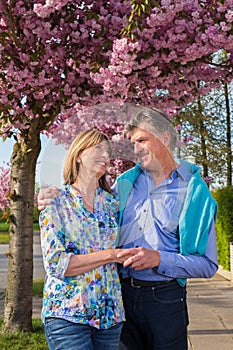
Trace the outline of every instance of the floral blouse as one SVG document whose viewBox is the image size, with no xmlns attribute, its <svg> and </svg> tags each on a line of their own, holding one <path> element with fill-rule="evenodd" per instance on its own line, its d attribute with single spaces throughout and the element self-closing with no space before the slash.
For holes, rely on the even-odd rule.
<svg viewBox="0 0 233 350">
<path fill-rule="evenodd" d="M 116 263 L 110 263 L 94 269 L 77 276 L 65 277 L 64 274 L 68 266 L 70 257 L 74 254 L 86 254 L 109 248 L 114 248 L 116 245 L 117 233 L 117 215 L 119 203 L 114 196 L 99 188 L 97 189 L 94 204 L 94 213 L 92 213 L 85 208 L 80 195 L 72 186 L 68 185 L 62 191 L 62 195 L 57 197 L 52 204 L 46 207 L 40 214 L 41 242 L 44 265 L 46 273 L 43 302 L 42 315 L 43 323 L 47 317 L 53 317 L 62 318 L 72 322 L 86 324 L 101 329 L 106 329 L 120 322 L 125 320 L 121 294 L 121 288 L 118 275 Z"/>
</svg>

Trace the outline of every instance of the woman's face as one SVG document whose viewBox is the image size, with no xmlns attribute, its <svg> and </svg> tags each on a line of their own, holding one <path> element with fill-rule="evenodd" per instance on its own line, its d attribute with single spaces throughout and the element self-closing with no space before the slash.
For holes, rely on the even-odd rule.
<svg viewBox="0 0 233 350">
<path fill-rule="evenodd" d="M 88 148 L 81 152 L 77 159 L 81 161 L 80 164 L 80 172 L 82 169 L 84 170 L 95 173 L 100 176 L 100 177 L 106 173 L 106 171 L 110 164 L 110 156 L 111 152 L 109 144 L 107 141 L 102 141 L 102 142 L 94 146 Z"/>
</svg>

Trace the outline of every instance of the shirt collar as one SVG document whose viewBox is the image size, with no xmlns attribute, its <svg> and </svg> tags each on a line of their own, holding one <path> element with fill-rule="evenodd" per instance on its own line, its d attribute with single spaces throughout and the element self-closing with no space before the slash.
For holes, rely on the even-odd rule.
<svg viewBox="0 0 233 350">
<path fill-rule="evenodd" d="M 178 176 L 179 176 L 184 180 L 189 180 L 193 173 L 197 171 L 198 171 L 198 167 L 197 167 L 194 165 L 185 161 L 180 161 L 178 162 L 179 166 L 175 171 L 176 171 Z"/>
<path fill-rule="evenodd" d="M 187 162 L 183 161 L 177 164 L 179 164 L 178 168 L 177 168 L 171 173 L 170 178 L 174 179 L 177 177 L 179 177 L 184 180 L 189 180 L 190 177 L 192 173 L 191 167 L 187 165 Z M 147 177 L 148 175 L 151 179 L 152 177 L 152 176 L 150 172 L 146 169 L 142 168 L 142 171 Z"/>
<path fill-rule="evenodd" d="M 78 190 L 75 189 L 72 185 L 68 184 L 66 186 L 65 184 L 65 189 L 69 191 L 70 193 L 74 195 L 82 197 L 81 196 L 81 195 Z M 103 189 L 101 187 L 97 187 L 96 191 L 96 195 L 99 195 L 102 191 L 103 193 Z"/>
</svg>

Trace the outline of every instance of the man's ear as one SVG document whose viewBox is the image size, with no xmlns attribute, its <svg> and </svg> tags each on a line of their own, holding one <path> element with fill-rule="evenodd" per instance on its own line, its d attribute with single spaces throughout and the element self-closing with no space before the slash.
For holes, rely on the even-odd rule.
<svg viewBox="0 0 233 350">
<path fill-rule="evenodd" d="M 162 141 L 163 143 L 167 148 L 170 144 L 170 133 L 166 131 L 165 131 L 162 136 Z"/>
</svg>

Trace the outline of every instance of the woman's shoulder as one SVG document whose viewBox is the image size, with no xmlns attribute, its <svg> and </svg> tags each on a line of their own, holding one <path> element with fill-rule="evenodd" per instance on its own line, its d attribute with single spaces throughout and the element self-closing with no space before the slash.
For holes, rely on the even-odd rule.
<svg viewBox="0 0 233 350">
<path fill-rule="evenodd" d="M 116 209 L 119 207 L 119 198 L 118 194 L 114 192 L 114 191 L 110 193 L 105 190 L 100 188 L 99 194 L 104 197 L 104 198 L 107 204 L 108 203 Z"/>
<path fill-rule="evenodd" d="M 60 188 L 59 187 L 59 192 L 60 192 L 58 196 L 52 199 L 51 204 L 52 207 L 59 207 L 63 205 L 72 199 L 73 196 L 74 198 L 74 194 L 72 192 L 70 187 L 68 186 L 64 186 Z"/>
<path fill-rule="evenodd" d="M 114 200 L 113 201 L 118 199 L 118 196 L 116 192 L 114 191 L 109 192 L 101 188 L 99 188 L 99 194 L 101 194 L 106 198 L 110 200 Z"/>
</svg>

